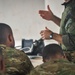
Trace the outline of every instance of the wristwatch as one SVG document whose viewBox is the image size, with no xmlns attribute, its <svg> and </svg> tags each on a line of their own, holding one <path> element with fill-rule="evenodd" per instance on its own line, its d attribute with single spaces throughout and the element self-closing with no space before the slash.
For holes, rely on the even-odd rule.
<svg viewBox="0 0 75 75">
<path fill-rule="evenodd" d="M 50 35 L 50 39 L 53 39 L 53 31 Z"/>
</svg>

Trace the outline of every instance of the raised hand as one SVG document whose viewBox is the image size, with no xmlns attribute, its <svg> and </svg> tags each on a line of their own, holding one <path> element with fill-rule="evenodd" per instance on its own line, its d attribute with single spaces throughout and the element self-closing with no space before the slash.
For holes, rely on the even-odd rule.
<svg viewBox="0 0 75 75">
<path fill-rule="evenodd" d="M 44 39 L 45 40 L 46 38 L 46 40 L 50 39 L 50 34 L 52 34 L 52 32 L 53 31 L 49 30 L 46 26 L 44 31 L 43 29 L 40 33 L 43 40 Z"/>
<path fill-rule="evenodd" d="M 52 20 L 54 16 L 48 4 L 47 9 L 49 10 L 45 11 L 47 10 L 39 10 L 39 13 L 42 18 L 48 20 Z"/>
</svg>

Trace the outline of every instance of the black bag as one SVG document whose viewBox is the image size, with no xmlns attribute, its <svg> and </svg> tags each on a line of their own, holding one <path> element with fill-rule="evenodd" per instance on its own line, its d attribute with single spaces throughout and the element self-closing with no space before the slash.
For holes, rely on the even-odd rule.
<svg viewBox="0 0 75 75">
<path fill-rule="evenodd" d="M 44 47 L 44 40 L 42 39 L 38 39 L 40 40 L 35 40 L 33 43 L 33 49 L 31 53 L 27 53 L 27 55 L 39 55 L 37 54 L 41 55 L 42 53 L 42 51 Z"/>
</svg>

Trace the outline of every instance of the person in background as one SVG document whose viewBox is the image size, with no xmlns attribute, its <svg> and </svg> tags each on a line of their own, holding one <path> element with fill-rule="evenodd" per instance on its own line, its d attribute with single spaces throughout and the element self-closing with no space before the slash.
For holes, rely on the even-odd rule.
<svg viewBox="0 0 75 75">
<path fill-rule="evenodd" d="M 36 68 L 32 70 L 29 75 L 75 75 L 75 64 L 68 61 L 65 56 L 61 47 L 57 44 L 48 44 L 50 45 L 46 45 L 43 50 L 42 56 L 43 60 L 44 63 L 36 67 L 34 67 Z"/>
<path fill-rule="evenodd" d="M 42 52 L 42 58 L 44 63 L 50 60 L 53 60 L 56 59 L 54 60 L 59 59 L 64 59 L 62 58 L 66 59 L 65 54 L 64 56 L 63 51 L 61 47 L 57 44 L 47 44 L 49 45 L 45 46 Z"/>
<path fill-rule="evenodd" d="M 10 26 L 4 23 L 0 23 L 0 52 L 2 52 L 2 54 L 4 61 L 4 66 L 5 64 L 4 68 L 5 67 L 4 75 L 25 75 L 29 73 L 33 68 L 33 66 L 29 58 L 28 57 L 23 51 L 15 49 L 14 45 L 15 47 L 15 43 L 12 30 Z M 2 66 L 3 67 L 1 64 L 2 62 L 0 64 L 1 65 L 0 68 Z"/>
<path fill-rule="evenodd" d="M 59 43 L 67 57 L 69 61 L 74 62 L 75 62 L 75 0 L 63 0 L 65 1 L 62 5 L 66 6 L 65 7 L 64 11 L 62 15 L 62 18 L 61 19 L 59 18 L 55 15 L 54 15 L 49 6 L 50 5 L 47 6 L 48 10 L 47 11 L 45 10 L 39 10 L 39 13 L 42 18 L 49 21 L 53 21 L 54 23 L 60 27 L 60 33 L 59 34 L 55 32 L 52 31 L 46 27 L 45 26 L 45 30 L 43 30 L 40 32 L 42 39 L 46 40 L 53 39 L 57 41 Z"/>
</svg>

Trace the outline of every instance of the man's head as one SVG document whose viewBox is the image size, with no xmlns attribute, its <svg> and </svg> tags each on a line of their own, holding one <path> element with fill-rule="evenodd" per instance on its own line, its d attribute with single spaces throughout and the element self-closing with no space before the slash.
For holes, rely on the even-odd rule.
<svg viewBox="0 0 75 75">
<path fill-rule="evenodd" d="M 3 44 L 9 47 L 12 47 L 13 48 L 15 44 L 13 36 L 12 30 L 9 25 L 8 25 L 4 23 L 0 23 L 0 44 Z"/>
<path fill-rule="evenodd" d="M 42 53 L 43 61 L 44 62 L 46 62 L 52 59 L 60 59 L 64 58 L 64 54 L 62 48 L 57 44 L 50 44 L 46 46 L 45 46 Z"/>
</svg>

